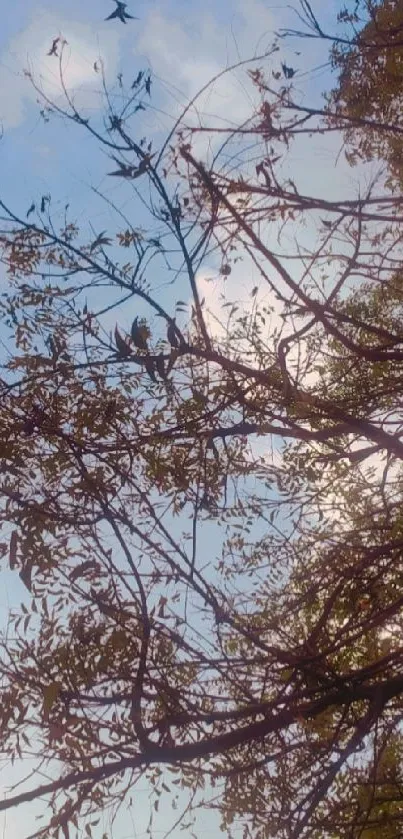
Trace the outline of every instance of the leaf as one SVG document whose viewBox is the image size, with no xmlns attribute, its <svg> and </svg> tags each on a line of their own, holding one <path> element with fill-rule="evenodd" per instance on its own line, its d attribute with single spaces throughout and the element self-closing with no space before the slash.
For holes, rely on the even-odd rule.
<svg viewBox="0 0 403 839">
<path fill-rule="evenodd" d="M 139 349 L 143 350 L 148 351 L 148 345 L 147 341 L 150 336 L 150 331 L 148 327 L 144 322 L 139 325 L 137 316 L 132 323 L 131 331 L 131 335 L 134 345 Z"/>
<path fill-rule="evenodd" d="M 131 166 L 122 162 L 115 158 L 113 158 L 118 165 L 119 169 L 109 173 L 108 172 L 109 176 L 121 177 L 131 179 L 135 179 L 145 173 L 148 167 L 151 160 L 155 155 L 145 155 L 143 159 L 140 162 L 138 166 Z"/>
<path fill-rule="evenodd" d="M 61 725 L 57 723 L 49 723 L 49 736 L 50 742 L 57 742 L 55 743 L 62 742 L 65 731 Z"/>
<path fill-rule="evenodd" d="M 76 567 L 72 570 L 69 576 L 70 582 L 73 582 L 79 578 L 85 576 L 86 572 L 90 570 L 97 570 L 97 563 L 92 560 L 87 560 Z"/>
<path fill-rule="evenodd" d="M 149 358 L 145 358 L 144 361 L 144 366 L 149 376 L 153 383 L 156 383 L 157 381 L 154 370 L 154 364 L 153 360 Z"/>
<path fill-rule="evenodd" d="M 283 73 L 286 79 L 292 79 L 296 72 L 296 70 L 288 66 L 284 63 L 281 64 L 281 65 Z"/>
<path fill-rule="evenodd" d="M 119 169 L 107 174 L 110 176 L 116 177 L 131 178 L 133 177 L 133 172 L 136 171 L 136 167 L 133 167 L 113 158 L 118 165 Z"/>
<path fill-rule="evenodd" d="M 168 326 L 167 335 L 168 340 L 172 348 L 176 348 L 179 347 L 179 338 L 176 331 L 175 320 L 176 319 L 172 319 Z"/>
<path fill-rule="evenodd" d="M 192 387 L 192 394 L 194 399 L 198 402 L 200 402 L 200 404 L 205 405 L 208 403 L 208 397 L 202 392 L 196 388 Z M 212 447 L 212 440 L 210 440 L 207 448 Z"/>
<path fill-rule="evenodd" d="M 158 611 L 157 613 L 159 618 L 165 618 L 165 606 L 167 605 L 168 601 L 167 597 L 162 596 L 159 601 L 158 607 Z"/>
<path fill-rule="evenodd" d="M 210 439 L 207 448 L 211 450 L 213 454 L 215 460 L 218 465 L 220 462 L 219 452 L 218 451 L 215 443 L 213 439 L 211 437 Z"/>
<path fill-rule="evenodd" d="M 32 565 L 27 563 L 19 572 L 19 576 L 21 580 L 31 594 L 32 583 L 31 581 L 32 573 Z"/>
<path fill-rule="evenodd" d="M 123 338 L 118 328 L 116 324 L 115 331 L 115 341 L 118 353 L 123 359 L 131 355 L 131 350 L 129 345 L 125 338 Z"/>
<path fill-rule="evenodd" d="M 11 535 L 10 541 L 9 554 L 9 561 L 10 569 L 13 570 L 16 566 L 17 553 L 18 539 L 17 532 L 18 531 L 14 530 Z"/>
<path fill-rule="evenodd" d="M 41 205 L 40 210 L 41 208 L 41 213 L 44 213 L 46 208 L 46 203 L 49 203 L 50 201 L 50 195 L 43 195 L 41 199 Z"/>
<path fill-rule="evenodd" d="M 50 712 L 57 701 L 59 697 L 62 688 L 62 684 L 58 681 L 54 681 L 42 689 L 43 697 L 43 710 L 45 719 L 48 719 Z"/>
<path fill-rule="evenodd" d="M 101 246 L 104 245 L 110 245 L 112 240 L 109 238 L 105 236 L 106 231 L 102 231 L 97 237 L 91 245 L 90 248 L 90 253 L 92 253 L 96 248 Z"/>
<path fill-rule="evenodd" d="M 165 369 L 164 360 L 163 354 L 162 353 L 157 356 L 155 364 L 157 372 L 164 381 L 167 379 L 167 374 Z"/>
<path fill-rule="evenodd" d="M 139 71 L 139 72 L 136 78 L 133 82 L 131 86 L 131 89 L 137 88 L 143 78 L 144 72 L 145 71 Z"/>
<path fill-rule="evenodd" d="M 167 376 L 168 378 L 168 376 L 172 370 L 179 356 L 179 353 L 174 349 L 172 349 L 169 359 L 166 372 Z"/>
</svg>

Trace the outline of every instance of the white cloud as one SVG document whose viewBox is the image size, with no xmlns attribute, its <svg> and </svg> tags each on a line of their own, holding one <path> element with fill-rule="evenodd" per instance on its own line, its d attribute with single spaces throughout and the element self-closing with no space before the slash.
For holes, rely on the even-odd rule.
<svg viewBox="0 0 403 839">
<path fill-rule="evenodd" d="M 224 27 L 208 14 L 200 15 L 192 28 L 192 10 L 187 16 L 187 22 L 169 19 L 160 9 L 150 13 L 136 44 L 136 50 L 143 53 L 166 93 L 163 105 L 166 111 L 178 117 L 184 102 L 191 100 L 213 77 L 238 60 L 263 52 L 270 46 L 278 20 L 257 0 L 233 3 L 235 22 L 234 29 L 230 19 Z M 251 312 L 253 304 L 270 303 L 274 309 L 268 326 L 267 341 L 269 345 L 274 331 L 284 336 L 294 330 L 291 322 L 285 326 L 280 314 L 281 304 L 259 275 L 251 259 L 244 252 L 242 261 L 236 264 L 227 278 L 220 276 L 218 261 L 204 267 L 196 278 L 200 296 L 205 299 L 205 320 L 210 334 L 217 343 L 225 341 L 230 309 L 228 302 L 239 304 L 239 315 Z M 352 196 L 357 190 L 349 167 L 340 153 L 340 136 L 301 137 L 284 155 L 281 173 L 283 178 L 292 177 L 302 193 L 330 198 L 341 194 Z M 199 119 L 204 125 L 222 127 L 229 124 L 237 126 L 250 117 L 259 97 L 248 81 L 245 68 L 226 74 L 209 86 L 186 116 L 185 124 L 197 125 Z M 281 243 L 277 242 L 278 225 L 270 223 L 261 226 L 260 234 L 267 247 L 296 254 L 317 247 L 317 219 L 307 222 L 302 225 L 288 225 Z M 196 157 L 207 158 L 222 140 L 222 136 L 213 138 L 208 134 L 195 134 L 192 139 L 192 150 Z M 299 342 L 290 352 L 287 360 L 290 368 L 303 366 L 305 350 Z M 267 454 L 267 439 L 257 438 L 250 443 L 254 456 Z M 271 69 L 278 69 L 283 53 L 261 63 L 270 79 Z M 296 282 L 300 281 L 304 266 L 302 262 L 285 264 Z M 296 80 L 296 98 L 311 85 L 304 72 Z M 318 378 L 317 372 L 307 370 L 304 379 L 304 386 L 314 386 Z M 290 296 L 284 284 L 269 266 L 269 272 L 279 291 Z M 341 497 L 331 496 L 332 504 L 340 504 L 338 517 L 345 517 L 346 502 Z M 312 67 L 318 60 L 318 50 L 314 46 L 305 61 Z M 255 285 L 259 287 L 258 297 L 252 299 L 250 292 Z M 289 44 L 283 44 L 282 49 L 287 50 Z"/>
<path fill-rule="evenodd" d="M 136 54 L 140 51 L 148 60 L 153 71 L 166 87 L 168 108 L 173 115 L 178 115 L 182 109 L 183 103 L 192 99 L 203 87 L 226 68 L 239 61 L 265 50 L 273 38 L 274 19 L 271 13 L 257 0 L 247 3 L 237 2 L 234 6 L 235 25 L 231 19 L 225 24 L 216 20 L 208 13 L 201 14 L 199 6 L 189 10 L 186 21 L 168 19 L 161 10 L 151 12 L 136 43 Z M 203 121 L 211 125 L 238 125 L 250 116 L 253 92 L 246 80 L 246 68 L 235 72 L 227 73 L 207 88 L 198 98 L 186 117 L 187 124 L 197 125 L 202 113 Z M 197 139 L 197 152 L 203 147 L 203 138 L 199 135 Z"/>
<path fill-rule="evenodd" d="M 240 60 L 262 53 L 270 47 L 274 38 L 274 30 L 280 25 L 273 12 L 257 0 L 247 2 L 236 0 L 233 5 L 233 14 L 224 25 L 207 12 L 200 16 L 200 8 L 190 9 L 185 21 L 168 17 L 162 6 L 150 12 L 138 37 L 135 48 L 136 56 L 144 55 L 156 77 L 156 86 L 167 92 L 162 97 L 161 108 L 176 118 L 182 110 L 184 103 L 188 102 L 213 78 L 222 70 Z M 238 126 L 253 115 L 254 109 L 260 102 L 260 96 L 247 77 L 247 66 L 226 74 L 210 85 L 198 98 L 184 120 L 185 125 L 197 125 L 199 120 L 207 127 Z M 299 139 L 296 152 L 284 150 L 285 159 L 281 174 L 285 179 L 290 172 L 305 192 L 312 194 L 325 190 L 327 197 L 340 188 L 341 176 L 346 174 L 348 166 L 332 166 L 337 155 L 336 140 L 331 136 L 315 143 L 311 138 Z M 217 279 L 210 283 L 209 269 L 200 279 L 210 312 L 209 319 L 213 334 L 222 334 L 223 330 L 219 322 L 225 316 L 221 306 L 231 293 L 233 300 L 242 296 L 247 300 L 253 286 L 262 284 L 252 279 L 251 260 L 244 260 L 225 283 L 217 275 L 217 265 L 208 266 Z M 291 229 L 289 224 L 285 244 L 291 253 L 301 247 L 314 247 L 317 235 L 315 226 Z M 223 135 L 213 135 L 208 132 L 192 136 L 192 150 L 197 158 L 209 158 L 223 140 Z M 278 225 L 271 224 L 260 231 L 269 247 L 280 248 L 277 241 Z M 282 53 L 260 62 L 270 78 L 271 69 L 278 69 Z M 234 153 L 234 170 L 240 162 L 236 157 L 237 149 L 236 145 L 227 147 L 220 161 Z M 284 9 L 280 9 L 278 13 L 284 26 Z M 291 269 L 298 282 L 298 268 Z M 249 152 L 245 159 L 253 160 L 253 152 Z M 315 62 L 315 49 L 310 59 Z M 293 239 L 296 232 L 298 241 Z"/>
<path fill-rule="evenodd" d="M 80 98 L 80 104 L 96 105 L 95 91 L 100 87 L 100 78 L 94 70 L 94 63 L 101 55 L 106 76 L 108 79 L 115 71 L 118 58 L 119 34 L 114 30 L 96 32 L 91 25 L 79 24 L 67 18 L 63 19 L 46 10 L 36 10 L 35 14 L 28 26 L 13 39 L 1 56 L 0 67 L 0 121 L 3 127 L 16 127 L 24 120 L 26 102 L 35 102 L 38 97 L 29 80 L 24 74 L 24 70 L 31 71 L 42 90 L 53 99 L 61 93 L 59 74 L 59 63 L 56 57 L 47 55 L 54 39 L 59 36 L 67 41 L 64 51 L 63 64 L 63 75 L 67 88 Z"/>
<path fill-rule="evenodd" d="M 253 308 L 269 304 L 273 305 L 272 295 L 261 281 L 253 261 L 245 254 L 242 260 L 232 265 L 230 276 L 223 276 L 220 272 L 220 268 L 214 269 L 205 268 L 197 274 L 197 284 L 200 298 L 204 300 L 205 319 L 211 335 L 219 340 L 225 337 L 232 304 L 238 307 L 238 316 L 251 313 Z M 273 331 L 274 326 L 278 328 L 282 323 L 274 311 L 267 327 Z M 251 292 L 254 287 L 259 287 L 256 295 L 251 296 Z"/>
<path fill-rule="evenodd" d="M 228 293 L 228 281 L 221 276 L 218 271 L 205 269 L 197 274 L 197 284 L 199 295 L 204 304 L 204 314 L 205 320 L 209 333 L 215 338 L 219 339 L 224 337 L 226 333 L 226 324 L 228 316 L 224 313 L 227 311 L 223 307 L 231 298 Z"/>
</svg>

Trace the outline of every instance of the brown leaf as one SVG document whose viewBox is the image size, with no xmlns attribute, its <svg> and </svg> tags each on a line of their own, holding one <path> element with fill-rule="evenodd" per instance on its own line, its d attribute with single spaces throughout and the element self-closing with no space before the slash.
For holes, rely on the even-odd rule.
<svg viewBox="0 0 403 839">
<path fill-rule="evenodd" d="M 51 710 L 58 698 L 60 694 L 62 687 L 61 682 L 55 681 L 46 686 L 42 688 L 43 696 L 43 710 L 45 719 L 47 719 Z"/>
<path fill-rule="evenodd" d="M 120 356 L 124 358 L 129 356 L 131 354 L 131 350 L 128 344 L 125 339 L 121 335 L 117 326 L 115 328 L 115 340 L 117 349 Z"/>
<path fill-rule="evenodd" d="M 72 570 L 69 576 L 70 582 L 74 582 L 77 579 L 85 575 L 87 571 L 92 570 L 96 571 L 98 567 L 96 563 L 92 560 L 87 560 L 76 567 Z"/>
<path fill-rule="evenodd" d="M 10 569 L 13 570 L 16 566 L 17 553 L 18 539 L 17 532 L 18 531 L 14 530 L 11 535 L 10 541 L 9 556 L 9 561 Z"/>
<path fill-rule="evenodd" d="M 54 723 L 49 723 L 49 738 L 51 742 L 60 742 L 63 738 L 64 732 L 64 728 L 60 724 Z"/>
<path fill-rule="evenodd" d="M 19 575 L 21 580 L 28 590 L 30 593 L 31 591 L 32 583 L 31 579 L 32 575 L 32 565 L 27 564 L 20 570 Z"/>
</svg>

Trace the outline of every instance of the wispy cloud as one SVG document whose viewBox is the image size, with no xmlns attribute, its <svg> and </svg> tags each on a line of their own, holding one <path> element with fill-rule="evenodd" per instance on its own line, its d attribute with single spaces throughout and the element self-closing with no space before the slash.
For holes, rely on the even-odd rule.
<svg viewBox="0 0 403 839">
<path fill-rule="evenodd" d="M 250 117 L 257 103 L 257 95 L 247 78 L 245 69 L 220 75 L 222 71 L 242 60 L 264 52 L 272 42 L 275 20 L 272 13 L 258 0 L 254 0 L 246 5 L 239 0 L 231 6 L 231 13 L 225 25 L 206 10 L 201 14 L 200 8 L 190 7 L 185 20 L 174 19 L 161 6 L 149 14 L 137 39 L 135 48 L 136 56 L 140 54 L 147 60 L 162 92 L 162 107 L 174 117 L 178 117 L 185 104 L 197 96 L 197 100 L 187 113 L 185 121 L 187 125 L 230 126 L 238 126 Z M 250 304 L 250 292 L 256 280 L 251 260 L 247 259 L 233 267 L 230 278 L 225 279 L 219 272 L 219 260 L 207 265 L 197 277 L 200 295 L 205 299 L 205 317 L 212 335 L 218 339 L 225 336 L 229 309 L 225 304 L 230 302 L 237 303 L 244 311 Z M 222 141 L 222 137 L 196 133 L 193 138 L 192 148 L 196 157 L 207 157 Z M 208 84 L 216 76 L 220 76 L 214 83 Z M 207 85 L 206 89 L 200 96 L 196 95 Z"/>
<path fill-rule="evenodd" d="M 245 8 L 245 4 L 238 2 L 233 5 L 233 21 L 229 20 L 225 26 L 211 15 L 196 8 L 190 8 L 186 21 L 169 18 L 161 9 L 150 13 L 136 43 L 136 52 L 140 51 L 147 58 L 153 71 L 166 86 L 167 98 L 173 108 L 176 99 L 178 111 L 183 105 L 184 101 L 192 99 L 206 84 L 223 70 L 241 60 L 266 51 L 273 38 L 274 18 L 261 2 L 254 0 Z M 197 122 L 201 113 L 217 125 L 238 124 L 248 117 L 251 111 L 251 91 L 247 89 L 244 72 L 239 74 L 226 74 L 213 84 L 198 98 L 195 107 L 189 112 L 189 121 Z"/>
<path fill-rule="evenodd" d="M 27 104 L 36 101 L 37 95 L 30 82 L 24 74 L 24 69 L 32 72 L 36 80 L 46 95 L 57 97 L 60 92 L 59 65 L 57 57 L 48 55 L 53 40 L 58 37 L 66 40 L 63 59 L 63 75 L 66 87 L 78 97 L 81 105 L 85 102 L 91 105 L 94 101 L 94 93 L 99 87 L 99 77 L 94 70 L 94 64 L 101 55 L 105 73 L 108 79 L 115 73 L 119 55 L 119 32 L 102 27 L 98 33 L 89 25 L 78 23 L 46 10 L 36 10 L 28 26 L 10 42 L 0 58 L 0 122 L 4 128 L 12 128 L 18 126 L 24 120 Z"/>
</svg>

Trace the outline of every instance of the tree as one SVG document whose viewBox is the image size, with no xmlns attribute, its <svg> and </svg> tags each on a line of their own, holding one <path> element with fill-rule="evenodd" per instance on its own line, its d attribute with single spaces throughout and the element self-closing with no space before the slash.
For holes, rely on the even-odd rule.
<svg viewBox="0 0 403 839">
<path fill-rule="evenodd" d="M 362 129 L 357 132 L 357 124 L 352 132 L 347 132 L 347 138 L 352 148 L 353 159 L 386 161 L 392 182 L 402 180 L 401 158 L 402 142 L 401 99 L 403 68 L 403 18 L 401 6 L 393 1 L 380 3 L 364 2 L 364 19 L 360 19 L 356 10 L 349 18 L 352 24 L 366 22 L 353 44 L 334 44 L 332 60 L 340 73 L 338 86 L 330 100 L 337 108 L 353 118 L 363 121 Z"/>
<path fill-rule="evenodd" d="M 35 785 L 30 778 L 0 806 L 1 810 L 46 796 L 50 822 L 33 835 L 70 837 L 80 818 L 89 835 L 100 811 L 120 804 L 142 777 L 154 785 L 156 802 L 180 775 L 182 786 L 201 790 L 207 780 L 219 790 L 223 828 L 229 832 L 239 821 L 246 837 L 327 837 L 401 835 L 402 569 L 401 461 L 403 454 L 401 403 L 403 347 L 400 237 L 401 201 L 376 179 L 355 195 L 328 197 L 299 188 L 300 172 L 284 175 L 286 158 L 299 143 L 340 129 L 340 113 L 300 103 L 293 91 L 294 68 L 285 63 L 279 41 L 264 56 L 239 66 L 258 105 L 243 126 L 216 126 L 203 113 L 195 126 L 187 107 L 162 144 L 148 137 L 137 142 L 132 121 L 149 78 L 141 69 L 122 106 L 122 89 L 107 92 L 105 120 L 79 112 L 65 85 L 65 104 L 50 102 L 37 86 L 46 119 L 60 117 L 89 132 L 113 159 L 110 175 L 143 201 L 141 230 L 116 208 L 117 228 L 85 235 L 67 215 L 58 220 L 44 195 L 26 219 L 2 200 L 2 256 L 11 283 L 0 304 L 16 349 L 3 365 L 1 426 L 2 556 L 20 576 L 30 596 L 2 635 L 1 750 L 14 761 L 34 754 L 51 779 Z M 216 331 L 197 281 L 198 272 L 213 261 L 228 283 L 241 262 L 258 277 L 249 308 L 231 303 L 225 328 Z M 181 297 L 165 309 L 155 277 L 173 277 Z M 214 529 L 215 555 L 206 558 L 201 542 L 207 528 Z M 304 228 L 316 230 L 314 244 L 299 245 Z M 204 134 L 212 144 L 211 156 L 199 152 Z M 266 443 L 265 456 L 256 453 L 255 437 Z"/>
<path fill-rule="evenodd" d="M 402 35 L 403 27 L 402 8 L 393 0 L 357 0 L 343 5 L 337 17 L 339 25 L 343 27 L 342 32 L 330 33 L 324 29 L 309 3 L 303 0 L 301 17 L 306 27 L 304 31 L 286 30 L 283 34 L 325 41 L 331 44 L 330 57 L 331 63 L 338 76 L 336 87 L 326 94 L 327 107 L 320 112 L 328 114 L 330 130 L 344 128 L 347 148 L 347 158 L 352 165 L 362 162 L 382 161 L 388 170 L 388 185 L 396 190 L 396 182 L 401 183 L 401 152 L 403 129 L 401 118 L 402 65 L 403 47 Z"/>
</svg>

